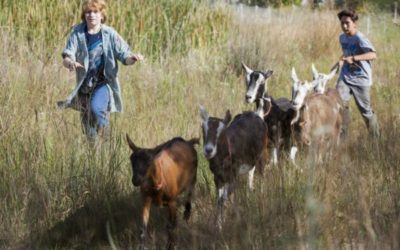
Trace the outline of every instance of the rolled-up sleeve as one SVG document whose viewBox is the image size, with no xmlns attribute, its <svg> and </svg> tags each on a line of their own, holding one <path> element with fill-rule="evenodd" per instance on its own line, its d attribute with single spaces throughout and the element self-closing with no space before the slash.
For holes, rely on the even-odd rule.
<svg viewBox="0 0 400 250">
<path fill-rule="evenodd" d="M 119 34 L 115 31 L 114 31 L 111 37 L 113 45 L 114 55 L 116 58 L 118 60 L 125 65 L 126 65 L 126 59 L 131 56 L 133 55 L 131 51 L 129 46 Z"/>
<path fill-rule="evenodd" d="M 78 41 L 76 32 L 74 31 L 72 31 L 68 39 L 65 47 L 62 53 L 62 57 L 65 58 L 66 56 L 70 57 L 73 61 L 76 61 L 76 57 L 75 57 L 78 45 Z"/>
<path fill-rule="evenodd" d="M 359 44 L 360 48 L 362 49 L 364 53 L 369 52 L 376 52 L 375 48 L 374 47 L 370 41 L 365 37 L 360 37 Z"/>
</svg>

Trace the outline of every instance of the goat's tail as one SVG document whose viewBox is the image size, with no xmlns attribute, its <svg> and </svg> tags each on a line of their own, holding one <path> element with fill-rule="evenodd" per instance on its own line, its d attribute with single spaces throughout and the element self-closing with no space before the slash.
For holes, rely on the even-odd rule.
<svg viewBox="0 0 400 250">
<path fill-rule="evenodd" d="M 193 138 L 189 140 L 188 139 L 188 143 L 193 144 L 191 145 L 200 144 L 200 139 L 198 138 Z"/>
</svg>

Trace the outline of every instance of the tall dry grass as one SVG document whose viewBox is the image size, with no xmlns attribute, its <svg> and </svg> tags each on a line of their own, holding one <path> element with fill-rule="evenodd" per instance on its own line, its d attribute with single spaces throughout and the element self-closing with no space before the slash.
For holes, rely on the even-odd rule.
<svg viewBox="0 0 400 250">
<path fill-rule="evenodd" d="M 34 2 L 32 11 L 26 2 L 2 1 L 1 20 L 9 23 L 0 29 L 1 49 L 3 58 L 0 62 L 0 104 L 0 239 L 0 248 L 64 249 L 101 248 L 135 249 L 140 221 L 140 198 L 138 190 L 132 188 L 128 146 L 123 138 L 127 132 L 139 146 L 152 147 L 175 136 L 190 137 L 200 136 L 199 104 L 204 105 L 212 115 L 222 116 L 228 108 L 235 114 L 255 107 L 244 103 L 244 86 L 240 65 L 242 61 L 254 69 L 272 68 L 275 74 L 268 83 L 270 95 L 290 97 L 290 69 L 295 66 L 301 79 L 310 79 L 312 61 L 321 72 L 328 71 L 340 54 L 337 38 L 340 32 L 334 11 L 313 12 L 301 9 L 263 10 L 260 14 L 244 10 L 242 14 L 226 6 L 199 5 L 180 11 L 179 6 L 194 6 L 188 1 L 180 1 L 163 14 L 150 15 L 165 8 L 169 1 L 162 1 L 159 5 L 152 1 L 110 1 L 110 20 L 137 50 L 149 53 L 147 61 L 132 67 L 121 67 L 120 77 L 124 100 L 124 113 L 112 115 L 111 137 L 98 153 L 92 151 L 81 133 L 78 113 L 71 110 L 63 111 L 55 109 L 55 102 L 65 97 L 74 85 L 74 76 L 61 67 L 60 52 L 70 25 L 80 19 L 74 11 L 80 3 L 67 1 L 41 8 L 47 1 Z M 251 193 L 243 182 L 228 208 L 229 216 L 222 232 L 217 234 L 214 227 L 215 195 L 213 180 L 200 148 L 197 193 L 190 223 L 178 222 L 179 247 L 183 249 L 337 249 L 399 249 L 400 173 L 399 91 L 398 84 L 400 59 L 396 53 L 400 49 L 399 34 L 384 13 L 372 16 L 369 37 L 378 50 L 378 59 L 374 64 L 373 105 L 380 119 L 382 130 L 382 137 L 374 142 L 367 138 L 365 125 L 353 104 L 350 141 L 342 145 L 332 160 L 321 166 L 314 166 L 303 153 L 299 160 L 302 172 L 283 160 L 279 167 L 268 167 L 264 177 L 257 177 L 256 191 Z M 27 23 L 10 21 L 9 8 L 27 10 L 33 15 L 40 13 L 60 13 L 62 8 L 69 17 L 52 16 L 54 20 L 47 30 L 43 28 L 34 29 Z M 165 229 L 165 210 L 153 208 L 150 220 L 150 249 L 162 248 L 166 242 Z M 177 31 L 172 23 L 182 21 L 189 16 L 197 26 L 192 23 Z M 57 34 L 50 44 L 40 40 L 45 32 Z M 362 31 L 367 30 L 367 15 L 363 15 L 359 24 Z M 143 33 L 139 32 L 137 15 L 143 15 Z M 168 36 L 160 26 L 160 22 L 172 32 Z M 30 31 L 38 42 L 33 48 Z M 22 27 L 33 29 L 24 34 Z M 135 5 L 138 11 L 125 7 Z M 169 45 L 175 47 L 161 53 Z"/>
<path fill-rule="evenodd" d="M 107 1 L 108 14 L 107 23 L 116 29 L 135 49 L 139 49 L 151 59 L 157 60 L 175 53 L 186 53 L 190 48 L 210 46 L 223 38 L 224 32 L 217 32 L 226 27 L 227 18 L 221 11 L 208 11 L 208 6 L 203 3 L 207 1 L 195 1 L 179 0 L 175 1 L 161 0 L 157 1 L 153 0 L 124 0 L 122 1 Z M 52 59 L 59 56 L 59 46 L 64 43 L 73 26 L 80 21 L 81 7 L 81 0 L 66 1 L 51 1 L 47 0 L 29 1 L 25 0 L 17 1 L 10 1 L 4 0 L 0 2 L 1 9 L 0 24 L 2 28 L 9 29 L 19 38 L 27 42 L 30 50 L 30 55 L 46 63 Z"/>
</svg>

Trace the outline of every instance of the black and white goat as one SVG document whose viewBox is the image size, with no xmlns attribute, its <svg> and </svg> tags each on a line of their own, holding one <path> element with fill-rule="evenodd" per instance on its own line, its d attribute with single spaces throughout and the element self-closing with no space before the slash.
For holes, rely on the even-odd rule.
<svg viewBox="0 0 400 250">
<path fill-rule="evenodd" d="M 267 105 L 270 105 L 268 114 L 265 114 L 264 120 L 268 128 L 268 134 L 270 141 L 270 147 L 272 148 L 271 161 L 274 166 L 278 163 L 278 157 L 279 153 L 282 148 L 289 150 L 291 143 L 291 129 L 290 123 L 295 113 L 291 101 L 287 98 L 283 97 L 275 99 L 267 93 L 267 79 L 273 74 L 273 70 L 260 71 L 256 71 L 249 68 L 246 64 L 242 63 L 242 66 L 246 73 L 245 80 L 246 78 L 246 87 L 247 89 L 245 99 L 248 103 L 256 102 L 256 108 L 259 109 L 259 103 L 262 98 L 267 98 L 271 102 L 264 107 L 268 109 Z"/>
<path fill-rule="evenodd" d="M 216 187 L 218 200 L 217 205 L 217 217 L 216 224 L 221 230 L 224 219 L 224 203 L 228 198 L 229 194 L 233 192 L 238 176 L 249 173 L 249 182 L 252 188 L 252 180 L 254 171 L 257 167 L 262 173 L 268 156 L 267 143 L 268 145 L 267 127 L 262 118 L 264 115 L 263 110 L 264 100 L 261 100 L 259 109 L 255 112 L 244 112 L 235 116 L 231 123 L 227 125 L 230 118 L 230 112 L 227 111 L 224 119 L 209 117 L 205 108 L 200 108 L 200 115 L 202 119 L 203 136 L 205 147 L 204 152 L 209 162 L 209 166 L 214 176 L 214 180 Z"/>
</svg>

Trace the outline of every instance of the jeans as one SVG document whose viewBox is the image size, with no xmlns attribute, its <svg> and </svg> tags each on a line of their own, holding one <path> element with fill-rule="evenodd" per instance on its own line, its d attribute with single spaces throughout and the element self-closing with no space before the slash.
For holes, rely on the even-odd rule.
<svg viewBox="0 0 400 250">
<path fill-rule="evenodd" d="M 79 97 L 87 108 L 83 109 L 81 112 L 81 120 L 83 128 L 83 132 L 91 139 L 95 139 L 97 135 L 97 129 L 102 128 L 108 127 L 109 123 L 109 116 L 110 96 L 110 92 L 106 83 L 96 86 L 92 93 L 88 95 L 83 94 Z"/>
</svg>

